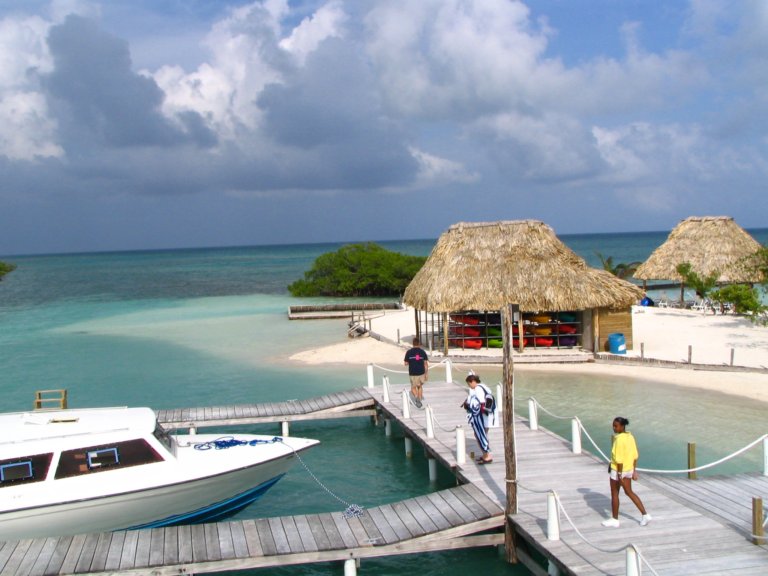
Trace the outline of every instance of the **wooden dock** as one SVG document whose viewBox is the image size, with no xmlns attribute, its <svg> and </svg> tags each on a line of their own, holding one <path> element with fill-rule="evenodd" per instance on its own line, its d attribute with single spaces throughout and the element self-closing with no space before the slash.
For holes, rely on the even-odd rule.
<svg viewBox="0 0 768 576">
<path fill-rule="evenodd" d="M 429 458 L 452 470 L 462 486 L 365 510 L 364 516 L 344 518 L 341 513 L 307 515 L 0 543 L 0 575 L 22 576 L 85 573 L 176 575 L 373 557 L 502 544 L 503 534 L 495 530 L 503 525 L 506 486 L 502 428 L 491 428 L 490 436 L 495 462 L 478 466 L 469 456 L 480 452 L 472 437 L 466 438 L 466 463 L 460 464 L 456 456 L 456 426 L 467 429 L 464 411 L 458 407 L 466 395 L 466 388 L 455 383 L 428 382 L 424 399 L 435 415 L 434 436 L 428 438 L 425 411 L 409 406 L 410 417 L 403 415 L 402 391 L 408 389 L 406 383 L 389 385 L 390 402 L 383 402 L 383 386 L 353 390 L 298 402 L 159 411 L 167 427 L 214 426 L 370 415 L 376 406 L 391 423 L 398 423 L 409 442 L 421 444 Z M 571 443 L 543 429 L 531 430 L 526 418 L 516 417 L 518 512 L 509 518 L 516 531 L 519 557 L 534 574 L 626 574 L 625 548 L 632 544 L 658 575 L 714 574 L 768 574 L 768 548 L 751 544 L 751 497 L 760 496 L 768 501 L 768 477 L 758 474 L 705 478 L 698 480 L 645 475 L 634 486 L 654 519 L 649 526 L 639 527 L 639 513 L 623 498 L 619 530 L 601 526 L 611 506 L 605 464 L 590 454 L 573 454 Z M 561 513 L 560 540 L 547 540 L 547 492 L 555 490 L 573 526 Z M 550 565 L 543 566 L 533 558 L 540 554 Z"/>
<path fill-rule="evenodd" d="M 376 415 L 375 401 L 365 389 L 354 389 L 346 391 L 342 391 L 304 400 L 294 400 L 256 404 L 245 404 L 163 410 L 156 411 L 159 422 L 167 429 L 174 429 L 194 427 L 206 427 L 256 424 L 369 416 Z"/>
<path fill-rule="evenodd" d="M 344 518 L 341 513 L 326 513 L 142 530 L 106 533 L 0 543 L 0 575 L 93 574 L 150 574 L 157 576 L 252 569 L 275 566 L 333 561 L 502 544 L 503 534 L 474 534 L 504 525 L 503 510 L 480 490 L 467 485 L 369 509 L 360 517 Z"/>
<path fill-rule="evenodd" d="M 515 420 L 518 480 L 518 513 L 510 518 L 519 537 L 521 558 L 534 573 L 546 573 L 546 569 L 531 559 L 527 550 L 535 550 L 546 558 L 563 574 L 585 575 L 624 574 L 626 563 L 623 548 L 633 544 L 658 574 L 671 575 L 709 574 L 768 574 L 768 547 L 751 544 L 751 500 L 754 495 L 768 501 L 768 476 L 752 474 L 693 480 L 655 475 L 642 475 L 634 486 L 654 520 L 646 527 L 639 527 L 639 513 L 625 496 L 622 500 L 619 529 L 605 528 L 600 523 L 610 515 L 610 491 L 604 462 L 587 453 L 573 454 L 571 443 L 543 429 L 531 430 L 527 420 L 518 416 Z M 493 465 L 478 466 L 467 457 L 467 464 L 456 463 L 456 424 L 467 425 L 458 406 L 466 394 L 466 387 L 453 384 L 429 382 L 426 388 L 424 403 L 430 405 L 439 424 L 434 430 L 434 438 L 427 438 L 425 411 L 410 407 L 411 418 L 403 418 L 401 394 L 406 385 L 390 385 L 390 403 L 381 402 L 383 391 L 380 386 L 371 391 L 385 414 L 398 421 L 407 435 L 424 445 L 428 454 L 453 470 L 461 481 L 473 484 L 502 505 L 507 500 L 502 428 L 491 428 L 489 436 L 494 457 Z M 553 489 L 577 528 L 573 528 L 561 515 L 560 541 L 547 540 L 547 493 Z M 468 451 L 481 452 L 470 434 L 466 443 Z M 576 530 L 601 550 L 617 550 L 610 553 L 596 549 L 583 541 Z"/>
</svg>

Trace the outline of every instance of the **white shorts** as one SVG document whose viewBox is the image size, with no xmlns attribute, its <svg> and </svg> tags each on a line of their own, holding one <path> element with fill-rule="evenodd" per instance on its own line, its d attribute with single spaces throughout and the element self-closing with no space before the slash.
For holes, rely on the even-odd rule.
<svg viewBox="0 0 768 576">
<path fill-rule="evenodd" d="M 627 478 L 632 479 L 634 474 L 634 470 L 630 470 L 628 471 L 623 471 L 621 475 L 625 480 Z M 618 474 L 616 470 L 615 469 L 611 469 L 610 474 L 610 479 L 613 480 L 618 481 Z"/>
</svg>

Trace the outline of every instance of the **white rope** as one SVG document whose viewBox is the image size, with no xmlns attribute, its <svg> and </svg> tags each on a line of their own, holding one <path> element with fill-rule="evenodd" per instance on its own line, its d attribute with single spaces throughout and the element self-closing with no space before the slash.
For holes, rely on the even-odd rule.
<svg viewBox="0 0 768 576">
<path fill-rule="evenodd" d="M 454 432 L 456 427 L 452 428 L 446 428 L 440 424 L 439 420 L 438 420 L 433 411 L 432 418 L 433 416 L 433 423 L 437 424 L 437 425 L 442 431 L 447 432 Z"/>
<path fill-rule="evenodd" d="M 612 554 L 624 552 L 628 547 L 632 546 L 636 551 L 641 560 L 655 576 L 659 576 L 657 572 L 643 556 L 637 547 L 631 544 L 616 548 L 604 548 L 595 544 L 583 535 L 568 514 L 558 495 L 556 490 L 536 490 L 521 484 L 518 480 L 517 484 L 522 488 L 531 492 L 542 494 L 551 492 L 554 495 L 558 508 L 562 513 L 579 538 L 593 548 L 601 552 Z"/>
<path fill-rule="evenodd" d="M 377 368 L 386 372 L 396 373 L 403 374 L 408 374 L 408 370 L 397 370 L 389 368 L 373 363 L 370 364 Z M 435 363 L 430 362 L 430 367 L 438 366 L 447 362 L 447 360 L 443 360 Z"/>
<path fill-rule="evenodd" d="M 640 468 L 636 469 L 639 471 L 662 474 L 668 474 L 694 472 L 704 470 L 713 467 L 729 460 L 745 452 L 764 440 L 768 435 L 768 434 L 765 434 L 741 449 L 721 459 L 692 469 L 676 470 L 660 470 Z"/>
<path fill-rule="evenodd" d="M 688 469 L 670 470 L 651 469 L 638 467 L 636 470 L 640 472 L 660 474 L 680 474 L 701 471 L 718 465 L 738 456 L 752 448 L 766 438 L 768 438 L 768 434 L 764 434 L 752 442 L 740 449 L 716 461 L 693 468 Z M 595 449 L 606 462 L 610 460 L 606 454 L 602 451 L 583 425 L 578 417 L 567 417 L 555 415 L 542 406 L 535 397 L 530 397 L 536 404 L 536 406 L 552 417 L 559 419 L 575 419 L 578 423 L 580 429 L 585 435 Z"/>
</svg>

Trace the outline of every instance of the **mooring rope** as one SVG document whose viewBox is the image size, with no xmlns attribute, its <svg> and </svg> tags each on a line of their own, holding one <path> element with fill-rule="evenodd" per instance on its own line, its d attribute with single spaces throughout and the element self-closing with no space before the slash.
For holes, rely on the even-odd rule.
<svg viewBox="0 0 768 576">
<path fill-rule="evenodd" d="M 332 491 L 314 474 L 300 456 L 294 447 L 284 441 L 283 437 L 277 436 L 267 439 L 238 440 L 231 436 L 224 436 L 211 441 L 196 443 L 194 445 L 195 450 L 226 449 L 237 446 L 253 446 L 263 444 L 281 443 L 292 450 L 294 455 L 298 460 L 309 475 L 322 489 L 339 502 L 346 506 L 346 509 L 342 512 L 342 516 L 346 519 L 363 516 L 365 512 L 361 506 L 347 502 Z"/>
</svg>

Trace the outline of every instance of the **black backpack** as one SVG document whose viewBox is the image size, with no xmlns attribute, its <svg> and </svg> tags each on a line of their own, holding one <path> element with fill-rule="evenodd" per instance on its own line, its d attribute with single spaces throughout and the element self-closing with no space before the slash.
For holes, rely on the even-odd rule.
<svg viewBox="0 0 768 576">
<path fill-rule="evenodd" d="M 477 383 L 484 390 L 485 394 L 485 401 L 484 412 L 489 414 L 496 412 L 496 400 L 489 389 L 481 383 Z"/>
</svg>

